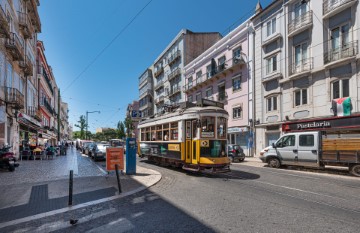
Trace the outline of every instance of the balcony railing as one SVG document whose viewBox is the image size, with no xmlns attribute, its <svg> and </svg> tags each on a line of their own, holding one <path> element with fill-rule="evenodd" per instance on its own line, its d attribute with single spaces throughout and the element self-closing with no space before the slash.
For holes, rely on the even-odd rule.
<svg viewBox="0 0 360 233">
<path fill-rule="evenodd" d="M 192 81 L 187 83 L 184 87 L 185 92 L 197 87 L 198 86 L 214 78 L 215 77 L 219 77 L 223 74 L 225 75 L 227 71 L 231 71 L 237 66 L 239 66 L 245 64 L 245 62 L 241 55 L 237 56 L 235 56 L 221 64 L 217 66 L 212 67 L 212 69 L 203 74 L 199 77 Z"/>
<path fill-rule="evenodd" d="M 162 79 L 160 82 L 159 80 L 155 86 L 154 85 L 154 90 L 157 90 L 164 85 L 164 81 Z"/>
<path fill-rule="evenodd" d="M 312 57 L 310 58 L 303 59 L 296 63 L 290 64 L 289 69 L 289 76 L 300 73 L 312 70 L 313 68 L 313 59 Z"/>
<path fill-rule="evenodd" d="M 291 35 L 295 32 L 298 31 L 298 32 L 303 31 L 300 29 L 303 29 L 310 25 L 312 25 L 313 21 L 313 15 L 311 10 L 303 14 L 292 20 L 291 21 L 288 25 L 288 34 Z"/>
<path fill-rule="evenodd" d="M 9 38 L 10 36 L 10 29 L 9 20 L 4 11 L 1 5 L 0 6 L 0 37 L 5 38 Z"/>
<path fill-rule="evenodd" d="M 324 53 L 324 62 L 325 64 L 340 60 L 346 58 L 352 57 L 357 55 L 358 53 L 358 41 L 356 40 L 343 45 L 341 47 L 333 49 L 330 49 L 329 52 Z"/>
<path fill-rule="evenodd" d="M 19 62 L 19 66 L 23 69 L 23 71 L 26 76 L 34 74 L 33 73 L 33 65 L 32 61 L 27 54 L 25 57 L 26 59 L 22 61 Z"/>
<path fill-rule="evenodd" d="M 4 87 L 5 98 L 5 102 L 13 106 L 14 109 L 23 109 L 24 107 L 24 96 L 18 89 L 9 87 Z"/>
<path fill-rule="evenodd" d="M 227 99 L 228 97 L 225 91 L 220 91 L 222 92 L 219 92 L 217 96 L 217 100 L 221 102 L 222 101 L 228 100 Z"/>
<path fill-rule="evenodd" d="M 13 58 L 14 61 L 19 61 L 24 60 L 24 48 L 23 44 L 20 40 L 16 33 L 10 33 L 10 37 L 7 40 L 5 45 L 8 50 L 11 54 Z"/>
<path fill-rule="evenodd" d="M 168 63 L 170 66 L 175 63 L 177 59 L 181 57 L 181 52 L 182 51 L 178 50 L 173 54 L 172 54 L 168 60 Z"/>
<path fill-rule="evenodd" d="M 44 77 L 45 81 L 47 84 L 49 89 L 53 96 L 54 93 L 53 92 L 53 86 L 52 88 L 51 82 L 46 72 L 46 71 L 43 66 L 39 65 L 38 68 L 38 74 L 42 75 Z"/>
<path fill-rule="evenodd" d="M 169 97 L 178 93 L 181 91 L 181 87 L 179 86 L 174 86 L 176 87 L 172 87 L 169 92 L 169 94 L 168 92 Z"/>
<path fill-rule="evenodd" d="M 140 94 L 139 99 L 141 99 L 146 96 L 150 94 L 150 90 L 149 89 Z"/>
<path fill-rule="evenodd" d="M 34 31 L 34 29 L 32 25 L 32 23 L 28 15 L 28 14 L 22 12 L 18 12 L 19 18 L 19 27 L 22 32 L 25 39 L 32 38 L 32 35 Z"/>
<path fill-rule="evenodd" d="M 39 0 L 27 0 L 25 1 L 29 3 L 27 6 L 27 11 L 29 14 L 29 16 L 35 27 L 37 32 L 41 32 L 41 24 L 39 15 L 37 10 L 39 5 Z"/>
<path fill-rule="evenodd" d="M 343 7 L 347 7 L 347 5 L 353 4 L 357 2 L 359 0 L 323 0 L 323 15 L 326 15 L 332 12 L 337 10 L 341 10 Z"/>
<path fill-rule="evenodd" d="M 49 113 L 53 115 L 54 113 L 54 111 L 50 104 L 47 100 L 48 99 L 43 99 L 43 105 Z"/>
<path fill-rule="evenodd" d="M 180 68 L 176 68 L 175 70 L 168 75 L 168 81 L 170 81 L 176 77 L 180 75 L 181 75 L 181 69 Z"/>
<path fill-rule="evenodd" d="M 164 69 L 163 67 L 160 68 L 156 70 L 158 71 L 155 71 L 154 76 L 154 77 L 158 77 L 159 75 L 163 73 Z"/>
<path fill-rule="evenodd" d="M 158 103 L 164 102 L 164 98 L 165 100 L 164 96 L 162 96 L 158 97 L 155 101 L 155 104 L 160 104 Z"/>
<path fill-rule="evenodd" d="M 42 119 L 41 113 L 38 108 L 31 106 L 29 106 L 27 112 L 27 114 L 39 121 L 43 120 Z"/>
</svg>

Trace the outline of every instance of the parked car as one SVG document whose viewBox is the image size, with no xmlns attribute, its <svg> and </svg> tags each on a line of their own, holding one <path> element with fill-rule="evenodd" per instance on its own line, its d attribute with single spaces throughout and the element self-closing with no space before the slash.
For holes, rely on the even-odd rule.
<svg viewBox="0 0 360 233">
<path fill-rule="evenodd" d="M 95 161 L 99 160 L 100 159 L 106 159 L 106 148 L 110 146 L 109 144 L 100 144 L 102 143 L 95 145 L 92 149 L 91 153 L 94 160 Z"/>
<path fill-rule="evenodd" d="M 88 150 L 87 152 L 89 146 L 94 143 L 92 142 L 84 142 L 82 145 L 82 152 L 83 154 L 87 154 Z"/>
<path fill-rule="evenodd" d="M 245 155 L 242 148 L 238 145 L 234 144 L 228 144 L 228 153 L 227 153 L 229 158 L 231 162 L 235 162 L 236 161 L 240 162 L 244 161 L 245 157 Z"/>
<path fill-rule="evenodd" d="M 85 154 L 89 156 L 90 157 L 92 157 L 92 150 L 96 145 L 96 143 L 94 142 L 89 144 L 88 144 L 85 149 Z"/>
</svg>

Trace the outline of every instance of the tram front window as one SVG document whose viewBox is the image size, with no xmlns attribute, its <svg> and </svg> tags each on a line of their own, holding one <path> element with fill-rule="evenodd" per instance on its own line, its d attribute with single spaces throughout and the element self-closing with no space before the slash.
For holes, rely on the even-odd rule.
<svg viewBox="0 0 360 233">
<path fill-rule="evenodd" d="M 209 140 L 209 146 L 207 147 L 200 147 L 200 156 L 203 157 L 212 157 L 216 158 L 221 157 L 226 157 L 226 141 L 222 140 Z"/>
</svg>

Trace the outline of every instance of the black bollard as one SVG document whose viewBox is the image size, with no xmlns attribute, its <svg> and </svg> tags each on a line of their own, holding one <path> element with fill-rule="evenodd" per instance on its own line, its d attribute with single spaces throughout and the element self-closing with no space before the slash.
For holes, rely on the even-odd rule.
<svg viewBox="0 0 360 233">
<path fill-rule="evenodd" d="M 116 164 L 115 163 L 115 168 L 117 179 L 118 184 L 119 194 L 122 193 L 121 185 L 120 180 L 118 169 L 118 165 Z"/>
<path fill-rule="evenodd" d="M 70 170 L 69 186 L 69 194 L 68 205 L 71 206 L 72 204 L 73 188 L 73 170 Z"/>
</svg>

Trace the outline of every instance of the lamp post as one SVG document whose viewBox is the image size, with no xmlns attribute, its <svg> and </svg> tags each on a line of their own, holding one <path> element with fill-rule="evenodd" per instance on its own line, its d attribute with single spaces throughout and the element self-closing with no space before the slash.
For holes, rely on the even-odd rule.
<svg viewBox="0 0 360 233">
<path fill-rule="evenodd" d="M 88 139 L 88 114 L 91 113 L 96 113 L 96 112 L 100 114 L 100 111 L 86 111 L 86 127 L 85 138 Z"/>
</svg>

